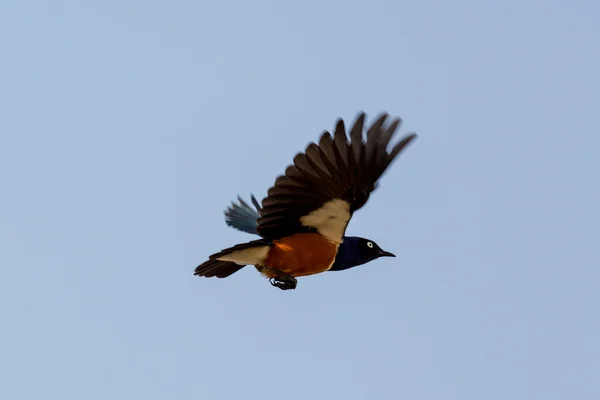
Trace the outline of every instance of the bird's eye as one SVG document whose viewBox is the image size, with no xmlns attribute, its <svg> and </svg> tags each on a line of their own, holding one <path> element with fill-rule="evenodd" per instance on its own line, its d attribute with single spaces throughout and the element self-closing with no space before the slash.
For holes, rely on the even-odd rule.
<svg viewBox="0 0 600 400">
<path fill-rule="evenodd" d="M 371 242 L 367 242 L 367 246 L 370 248 L 373 248 L 373 243 Z"/>
</svg>

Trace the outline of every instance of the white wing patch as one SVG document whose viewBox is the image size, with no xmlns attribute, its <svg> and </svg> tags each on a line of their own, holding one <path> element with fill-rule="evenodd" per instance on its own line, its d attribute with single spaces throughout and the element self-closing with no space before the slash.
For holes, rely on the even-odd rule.
<svg viewBox="0 0 600 400">
<path fill-rule="evenodd" d="M 346 227 L 350 218 L 350 204 L 343 200 L 337 198 L 326 203 L 320 208 L 311 212 L 307 215 L 300 218 L 300 221 L 303 226 L 315 228 L 321 234 L 334 243 L 341 243 Z"/>
<path fill-rule="evenodd" d="M 218 258 L 216 260 L 222 261 L 226 261 L 233 262 L 239 265 L 261 265 L 265 260 L 267 255 L 270 248 L 269 246 L 262 246 L 260 247 L 255 247 L 242 250 L 235 251 Z"/>
</svg>

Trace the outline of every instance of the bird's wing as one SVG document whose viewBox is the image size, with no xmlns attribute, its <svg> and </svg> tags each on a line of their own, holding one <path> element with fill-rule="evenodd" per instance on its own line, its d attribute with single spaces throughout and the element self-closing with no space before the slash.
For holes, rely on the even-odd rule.
<svg viewBox="0 0 600 400">
<path fill-rule="evenodd" d="M 227 225 L 244 232 L 253 234 L 257 234 L 257 219 L 259 218 L 261 209 L 260 205 L 254 196 L 255 195 L 251 195 L 251 201 L 255 208 L 256 209 L 251 208 L 242 198 L 238 196 L 238 203 L 233 202 L 225 211 L 225 221 Z"/>
<path fill-rule="evenodd" d="M 338 119 L 333 136 L 327 131 L 322 134 L 318 144 L 310 143 L 304 152 L 296 155 L 292 164 L 286 170 L 284 175 L 278 177 L 263 201 L 257 228 L 258 234 L 265 238 L 276 239 L 300 232 L 316 231 L 335 242 L 341 242 L 348 223 L 354 212 L 364 206 L 370 195 L 376 188 L 379 179 L 399 153 L 415 138 L 417 134 L 409 134 L 388 149 L 401 120 L 396 118 L 390 120 L 388 114 L 382 113 L 367 130 L 365 139 L 363 135 L 365 114 L 360 112 L 351 128 L 348 137 L 343 119 Z"/>
</svg>

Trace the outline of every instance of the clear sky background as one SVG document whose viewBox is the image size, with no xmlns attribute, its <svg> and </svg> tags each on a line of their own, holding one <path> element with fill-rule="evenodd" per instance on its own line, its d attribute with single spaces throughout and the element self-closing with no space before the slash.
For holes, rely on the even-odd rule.
<svg viewBox="0 0 600 400">
<path fill-rule="evenodd" d="M 0 5 L 0 269 L 0 399 L 490 399 L 600 399 L 600 162 L 597 155 L 600 144 L 600 4 L 594 1 L 233 1 L 3 1 Z M 402 134 L 416 130 L 420 137 L 397 160 L 366 207 L 354 216 L 347 234 L 369 237 L 399 256 L 351 270 L 301 278 L 296 292 L 276 290 L 251 267 L 223 280 L 195 278 L 192 270 L 214 252 L 253 237 L 225 226 L 222 211 L 237 194 L 262 196 L 297 153 L 342 117 L 352 120 L 360 109 L 372 117 L 384 110 L 403 118 Z"/>
</svg>

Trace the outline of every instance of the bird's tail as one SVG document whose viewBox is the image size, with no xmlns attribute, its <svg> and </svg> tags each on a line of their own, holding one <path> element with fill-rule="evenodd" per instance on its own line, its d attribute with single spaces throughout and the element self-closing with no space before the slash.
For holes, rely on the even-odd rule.
<svg viewBox="0 0 600 400">
<path fill-rule="evenodd" d="M 224 278 L 229 276 L 243 268 L 246 265 L 239 265 L 235 263 L 231 262 L 227 262 L 216 260 L 208 260 L 196 268 L 194 274 L 195 275 L 201 276 L 209 278 L 211 277 Z"/>
<path fill-rule="evenodd" d="M 259 265 L 264 261 L 270 248 L 269 242 L 263 239 L 260 239 L 245 243 L 240 244 L 211 255 L 207 261 L 196 267 L 194 274 L 199 276 L 224 278 L 229 276 L 238 271 L 246 265 Z"/>
</svg>

